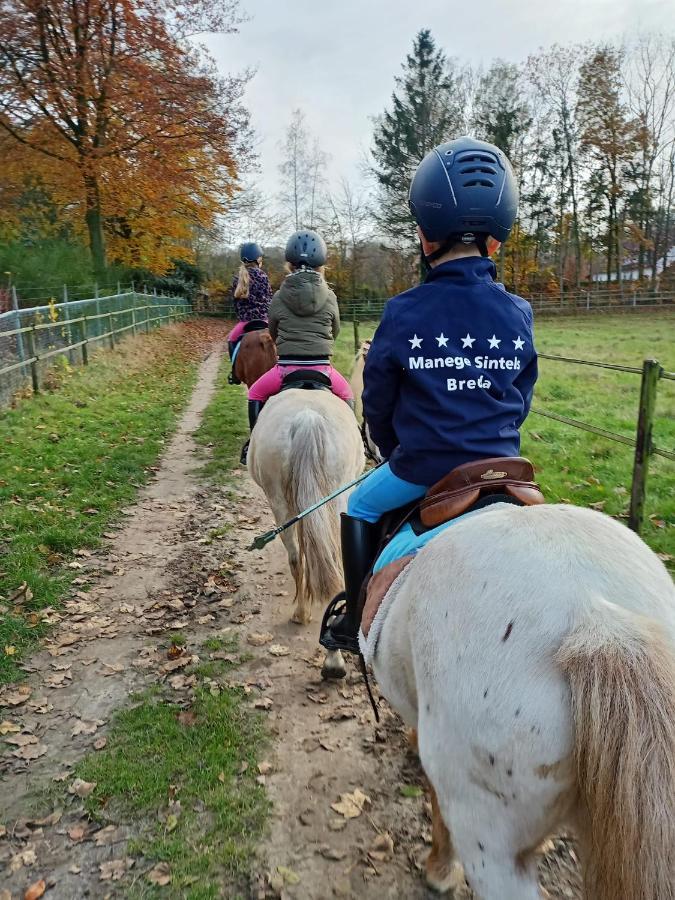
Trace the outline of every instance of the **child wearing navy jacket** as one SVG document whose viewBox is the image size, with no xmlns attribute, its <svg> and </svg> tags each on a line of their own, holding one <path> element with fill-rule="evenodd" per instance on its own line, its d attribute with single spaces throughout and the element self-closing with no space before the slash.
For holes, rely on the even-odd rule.
<svg viewBox="0 0 675 900">
<path fill-rule="evenodd" d="M 490 457 L 519 455 L 519 429 L 528 414 L 537 373 L 537 358 L 533 342 L 531 306 L 495 281 L 496 269 L 489 257 L 508 236 L 517 215 L 518 193 L 509 161 L 496 146 L 464 137 L 435 148 L 421 162 L 411 183 L 409 202 L 429 271 L 423 283 L 389 300 L 365 361 L 363 407 L 371 437 L 387 462 L 368 477 L 350 496 L 347 514 L 342 516 L 342 546 L 346 591 L 331 603 L 333 611 L 343 610 L 330 626 L 323 625 L 321 643 L 327 648 L 358 652 L 359 595 L 375 551 L 376 532 L 372 525 L 386 512 L 424 496 L 428 488 L 458 465 Z"/>
</svg>

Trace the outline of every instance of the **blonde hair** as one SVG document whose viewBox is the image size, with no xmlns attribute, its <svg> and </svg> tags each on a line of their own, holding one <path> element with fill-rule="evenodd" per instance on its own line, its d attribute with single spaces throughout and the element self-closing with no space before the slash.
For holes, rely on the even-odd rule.
<svg viewBox="0 0 675 900">
<path fill-rule="evenodd" d="M 237 284 L 233 294 L 236 299 L 248 299 L 249 295 L 250 283 L 249 268 L 251 264 L 242 262 L 239 270 Z"/>
</svg>

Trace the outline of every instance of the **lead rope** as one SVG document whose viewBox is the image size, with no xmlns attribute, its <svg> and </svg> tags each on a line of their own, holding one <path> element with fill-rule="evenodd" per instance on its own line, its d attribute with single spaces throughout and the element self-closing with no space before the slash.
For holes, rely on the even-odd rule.
<svg viewBox="0 0 675 900">
<path fill-rule="evenodd" d="M 380 720 L 379 711 L 371 688 L 364 655 L 359 651 L 359 663 L 366 687 L 368 696 L 373 710 L 376 722 L 379 724 Z"/>
</svg>

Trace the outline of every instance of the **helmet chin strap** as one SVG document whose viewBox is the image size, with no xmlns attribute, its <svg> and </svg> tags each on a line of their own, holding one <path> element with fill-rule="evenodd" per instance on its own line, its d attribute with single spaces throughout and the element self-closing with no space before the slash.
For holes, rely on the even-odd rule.
<svg viewBox="0 0 675 900">
<path fill-rule="evenodd" d="M 428 272 L 430 268 L 430 263 L 439 259 L 446 254 L 454 247 L 458 244 L 462 244 L 466 245 L 475 244 L 478 246 L 481 256 L 488 257 L 487 242 L 487 235 L 483 234 L 475 234 L 471 232 L 465 233 L 456 233 L 449 236 L 436 250 L 429 254 L 424 254 L 421 241 L 420 242 L 421 253 Z"/>
</svg>

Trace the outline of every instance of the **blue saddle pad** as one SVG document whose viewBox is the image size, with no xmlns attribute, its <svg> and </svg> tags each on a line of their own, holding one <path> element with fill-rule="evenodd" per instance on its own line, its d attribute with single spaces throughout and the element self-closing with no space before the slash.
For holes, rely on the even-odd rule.
<svg viewBox="0 0 675 900">
<path fill-rule="evenodd" d="M 415 555 L 431 540 L 449 528 L 453 527 L 458 523 L 478 514 L 491 507 L 486 507 L 479 509 L 471 510 L 456 518 L 442 524 L 417 536 L 409 522 L 405 524 L 385 547 L 378 557 L 373 568 L 373 574 L 377 573 L 387 565 L 407 555 Z"/>
</svg>

